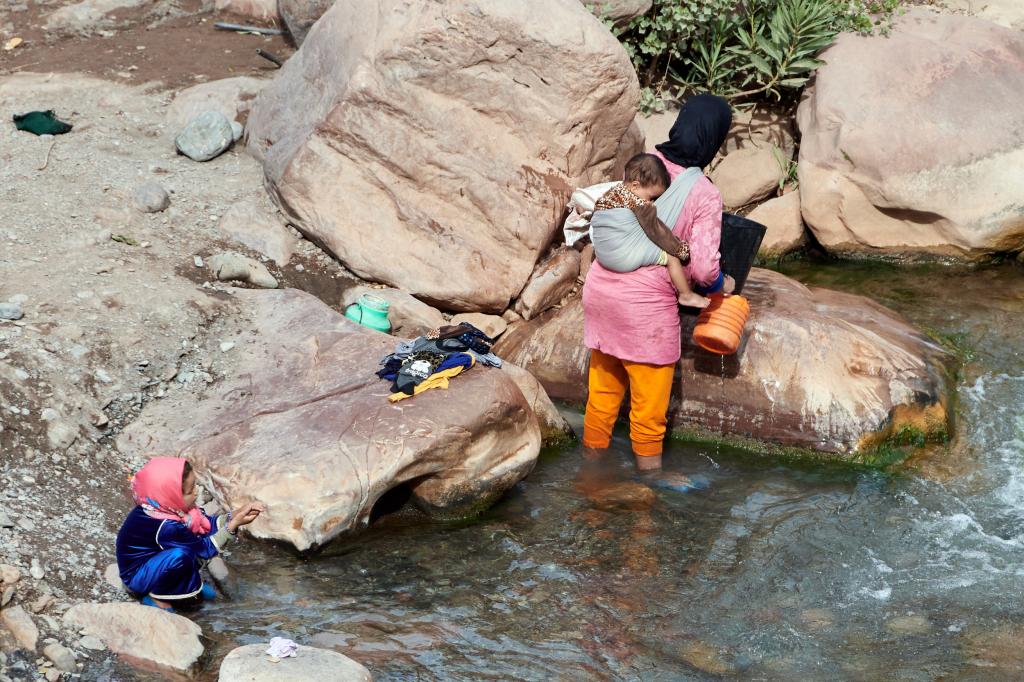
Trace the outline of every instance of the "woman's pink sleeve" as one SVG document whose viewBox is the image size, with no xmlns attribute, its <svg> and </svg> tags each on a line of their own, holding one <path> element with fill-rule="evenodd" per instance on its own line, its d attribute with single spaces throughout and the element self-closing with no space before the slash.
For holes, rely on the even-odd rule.
<svg viewBox="0 0 1024 682">
<path fill-rule="evenodd" d="M 688 241 L 691 259 L 687 271 L 692 283 L 702 286 L 709 286 L 715 283 L 720 274 L 720 246 L 723 205 L 721 194 L 716 191 L 703 198 L 695 208 L 693 221 Z"/>
</svg>

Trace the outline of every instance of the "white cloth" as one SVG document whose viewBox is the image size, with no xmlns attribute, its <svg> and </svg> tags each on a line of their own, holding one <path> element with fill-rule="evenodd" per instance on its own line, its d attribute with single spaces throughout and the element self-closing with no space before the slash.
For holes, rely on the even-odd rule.
<svg viewBox="0 0 1024 682">
<path fill-rule="evenodd" d="M 281 659 L 289 657 L 295 657 L 297 654 L 298 645 L 293 641 L 289 639 L 280 637 L 275 637 L 270 641 L 270 645 L 265 653 L 275 658 Z"/>
<path fill-rule="evenodd" d="M 567 206 L 571 210 L 563 226 L 563 232 L 567 246 L 572 246 L 576 241 L 589 234 L 590 220 L 596 203 L 608 190 L 620 183 L 616 182 L 606 182 L 584 188 L 579 188 L 574 191 Z"/>
</svg>

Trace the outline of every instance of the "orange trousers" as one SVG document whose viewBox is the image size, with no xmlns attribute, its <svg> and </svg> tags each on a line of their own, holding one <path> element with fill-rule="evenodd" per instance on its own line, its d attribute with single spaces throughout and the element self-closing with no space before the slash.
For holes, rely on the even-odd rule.
<svg viewBox="0 0 1024 682">
<path fill-rule="evenodd" d="M 609 447 L 613 428 L 628 386 L 631 399 L 629 417 L 633 453 L 638 456 L 656 456 L 662 453 L 667 421 L 667 413 L 676 364 L 658 366 L 621 360 L 596 350 L 591 350 L 589 376 L 589 395 L 585 412 L 583 444 L 587 447 L 601 449 Z"/>
</svg>

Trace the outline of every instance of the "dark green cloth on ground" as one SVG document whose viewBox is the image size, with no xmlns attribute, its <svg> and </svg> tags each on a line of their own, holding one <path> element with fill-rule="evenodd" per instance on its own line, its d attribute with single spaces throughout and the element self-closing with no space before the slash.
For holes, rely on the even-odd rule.
<svg viewBox="0 0 1024 682">
<path fill-rule="evenodd" d="M 14 114 L 13 119 L 17 129 L 39 135 L 49 134 L 56 135 L 67 133 L 72 129 L 72 125 L 61 121 L 55 117 L 53 109 L 46 111 L 34 111 L 23 114 Z"/>
</svg>

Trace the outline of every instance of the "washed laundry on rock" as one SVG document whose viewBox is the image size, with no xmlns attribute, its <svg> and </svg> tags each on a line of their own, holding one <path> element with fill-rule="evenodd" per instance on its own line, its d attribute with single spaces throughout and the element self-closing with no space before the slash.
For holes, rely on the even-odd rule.
<svg viewBox="0 0 1024 682">
<path fill-rule="evenodd" d="M 472 367 L 478 362 L 491 366 L 501 367 L 501 360 L 490 351 L 494 340 L 472 325 L 463 323 L 458 325 L 443 326 L 411 341 L 401 341 L 396 344 L 395 352 L 384 357 L 380 362 L 382 368 L 376 373 L 380 378 L 391 381 L 393 394 L 388 399 L 394 402 L 433 388 L 447 388 L 449 379 Z"/>
</svg>

